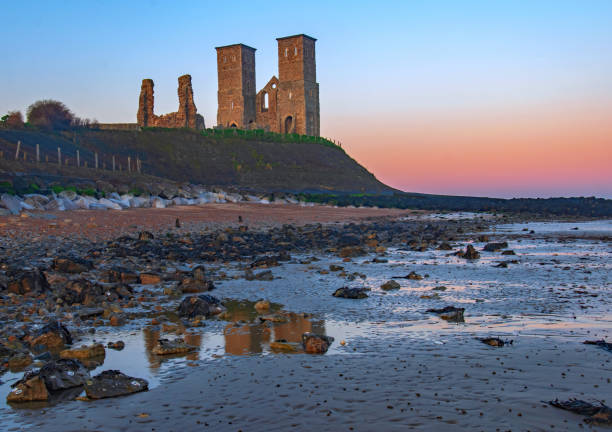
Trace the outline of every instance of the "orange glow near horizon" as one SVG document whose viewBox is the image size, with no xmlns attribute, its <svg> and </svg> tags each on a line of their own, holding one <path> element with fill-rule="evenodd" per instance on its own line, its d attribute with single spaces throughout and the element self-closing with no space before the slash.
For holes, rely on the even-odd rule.
<svg viewBox="0 0 612 432">
<path fill-rule="evenodd" d="M 357 120 L 353 116 L 331 118 L 334 136 L 341 136 L 344 147 L 350 155 L 363 164 L 383 182 L 404 191 L 446 194 L 511 197 L 516 196 L 612 196 L 612 106 L 597 106 L 558 106 L 439 114 L 417 113 L 408 118 L 398 118 L 393 115 Z M 369 125 L 365 128 L 354 128 L 355 123 Z M 585 195 L 584 190 L 593 191 Z"/>
</svg>

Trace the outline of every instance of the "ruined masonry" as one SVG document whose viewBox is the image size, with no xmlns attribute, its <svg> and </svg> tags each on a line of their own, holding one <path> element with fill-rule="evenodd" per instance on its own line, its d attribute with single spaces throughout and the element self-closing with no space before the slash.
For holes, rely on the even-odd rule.
<svg viewBox="0 0 612 432">
<path fill-rule="evenodd" d="M 178 78 L 178 90 L 179 106 L 178 111 L 158 116 L 154 114 L 154 84 L 152 79 L 144 79 L 142 82 L 137 118 L 138 126 L 143 127 L 191 128 L 196 129 L 204 129 L 204 119 L 201 115 L 197 114 L 197 110 L 194 102 L 192 84 L 190 75 L 184 75 Z"/>
<path fill-rule="evenodd" d="M 244 44 L 239 44 L 217 47 L 218 99 L 217 128 L 260 129 L 284 134 L 293 133 L 320 137 L 319 85 L 316 81 L 315 38 L 302 34 L 292 36 L 277 38 L 278 48 L 278 77 L 273 76 L 260 92 L 256 92 L 255 68 L 255 49 Z M 137 118 L 138 127 L 159 127 L 204 129 L 204 118 L 198 114 L 195 106 L 190 75 L 184 75 L 178 78 L 179 108 L 177 112 L 161 115 L 154 115 L 154 82 L 150 79 L 144 79 L 142 83 Z M 101 125 L 105 128 L 110 128 L 114 125 Z"/>
<path fill-rule="evenodd" d="M 241 129 L 260 129 L 280 133 L 295 133 L 316 136 L 320 136 L 319 85 L 316 81 L 315 38 L 302 34 L 277 39 L 278 47 L 278 78 L 273 76 L 262 90 L 255 92 L 255 48 L 242 44 L 217 47 L 218 89 L 218 106 L 217 125 L 227 128 L 233 127 Z"/>
</svg>

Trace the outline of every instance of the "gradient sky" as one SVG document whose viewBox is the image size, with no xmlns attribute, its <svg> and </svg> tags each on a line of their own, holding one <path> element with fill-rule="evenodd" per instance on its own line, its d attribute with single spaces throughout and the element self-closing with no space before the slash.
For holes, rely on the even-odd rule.
<svg viewBox="0 0 612 432">
<path fill-rule="evenodd" d="M 0 18 L 1 61 L 0 74 L 0 113 L 16 109 L 25 111 L 32 102 L 46 97 L 61 100 L 78 115 L 106 122 L 135 122 L 141 79 L 152 78 L 155 83 L 155 109 L 158 114 L 177 110 L 177 77 L 188 72 L 193 78 L 195 102 L 208 127 L 216 124 L 216 46 L 241 42 L 255 47 L 258 89 L 277 73 L 276 38 L 303 32 L 317 38 L 317 67 L 321 106 L 321 134 L 341 141 L 348 153 L 386 183 L 405 191 L 490 196 L 612 196 L 612 0 L 441 1 L 299 1 L 266 2 L 244 1 L 24 1 L 2 2 Z"/>
</svg>

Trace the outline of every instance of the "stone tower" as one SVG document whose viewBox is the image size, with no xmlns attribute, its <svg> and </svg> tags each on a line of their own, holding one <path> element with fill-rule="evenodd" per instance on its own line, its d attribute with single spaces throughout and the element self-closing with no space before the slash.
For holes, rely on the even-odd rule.
<svg viewBox="0 0 612 432">
<path fill-rule="evenodd" d="M 228 46 L 216 47 L 217 55 L 218 85 L 218 102 L 217 125 L 224 127 L 235 127 L 241 129 L 247 129 L 255 127 L 256 114 L 255 107 L 255 98 L 256 94 L 255 87 L 255 49 L 243 44 L 236 44 Z"/>
<path fill-rule="evenodd" d="M 295 133 L 316 136 L 320 136 L 319 85 L 316 81 L 315 45 L 316 39 L 306 35 L 299 35 L 277 38 L 278 44 L 278 67 L 279 71 L 277 116 L 279 131 L 283 133 Z"/>
</svg>

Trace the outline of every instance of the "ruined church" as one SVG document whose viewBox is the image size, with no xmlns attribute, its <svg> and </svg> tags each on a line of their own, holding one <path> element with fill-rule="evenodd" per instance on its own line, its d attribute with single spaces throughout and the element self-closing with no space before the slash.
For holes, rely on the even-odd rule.
<svg viewBox="0 0 612 432">
<path fill-rule="evenodd" d="M 319 85 L 316 81 L 315 38 L 301 34 L 277 39 L 278 47 L 278 78 L 274 75 L 262 89 L 256 93 L 255 86 L 255 49 L 241 43 L 217 48 L 218 92 L 218 104 L 217 125 L 227 128 L 234 127 L 241 129 L 260 129 L 280 133 L 295 133 L 314 136 L 320 136 L 319 91 Z"/>
<path fill-rule="evenodd" d="M 293 133 L 314 136 L 320 136 L 319 85 L 316 81 L 315 45 L 316 39 L 304 34 L 292 36 L 277 38 L 278 48 L 278 77 L 273 76 L 260 92 L 256 92 L 255 67 L 255 49 L 244 44 L 236 44 L 217 47 L 218 97 L 217 128 L 260 129 L 284 134 Z M 179 108 L 177 112 L 161 115 L 154 115 L 154 85 L 152 79 L 144 79 L 142 82 L 137 119 L 139 127 L 182 127 L 200 129 L 204 128 L 204 118 L 198 114 L 193 98 L 193 92 L 190 75 L 184 75 L 178 78 Z"/>
</svg>

